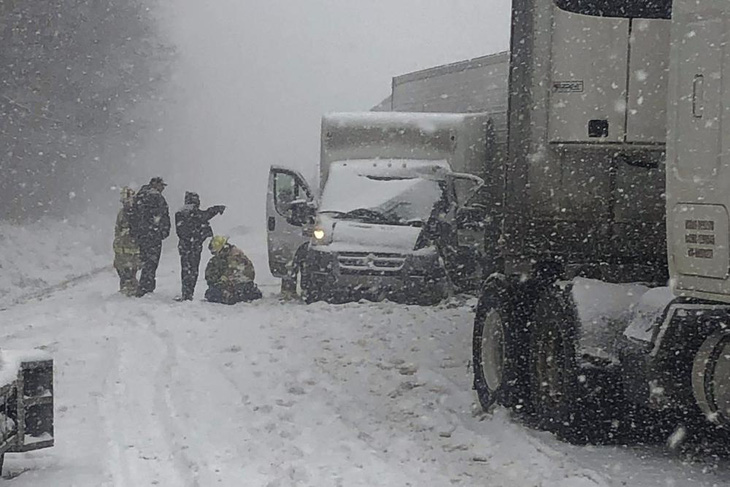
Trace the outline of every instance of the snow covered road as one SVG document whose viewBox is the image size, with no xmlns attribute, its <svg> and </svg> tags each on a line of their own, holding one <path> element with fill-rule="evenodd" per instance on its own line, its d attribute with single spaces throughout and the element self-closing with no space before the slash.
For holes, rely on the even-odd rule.
<svg viewBox="0 0 730 487">
<path fill-rule="evenodd" d="M 5 458 L 5 483 L 20 487 L 40 485 L 67 486 L 405 486 L 686 486 L 730 485 L 730 472 L 722 461 L 718 467 L 708 460 L 691 465 L 659 448 L 575 447 L 511 422 L 503 409 L 492 415 L 474 414 L 469 369 L 472 312 L 469 303 L 456 302 L 435 308 L 367 303 L 333 305 L 278 301 L 276 281 L 263 278 L 263 301 L 229 307 L 202 302 L 174 303 L 178 287 L 176 256 L 165 256 L 156 294 L 135 301 L 116 294 L 116 277 L 109 271 L 90 277 L 39 301 L 33 300 L 1 311 L 3 348 L 43 347 L 54 354 L 56 367 L 56 448 Z M 254 255 L 260 275 L 266 273 L 261 251 Z"/>
</svg>

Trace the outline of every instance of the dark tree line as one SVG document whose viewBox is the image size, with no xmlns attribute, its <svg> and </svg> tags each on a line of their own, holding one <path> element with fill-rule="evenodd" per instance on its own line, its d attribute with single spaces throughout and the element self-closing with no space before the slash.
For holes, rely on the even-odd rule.
<svg viewBox="0 0 730 487">
<path fill-rule="evenodd" d="M 132 169 L 129 155 L 139 147 L 150 128 L 145 120 L 163 87 L 163 81 L 172 57 L 171 50 L 160 39 L 148 0 L 0 0 L 0 219 L 27 220 L 50 214 L 57 215 L 84 208 L 94 196 L 108 190 L 115 180 Z"/>
</svg>

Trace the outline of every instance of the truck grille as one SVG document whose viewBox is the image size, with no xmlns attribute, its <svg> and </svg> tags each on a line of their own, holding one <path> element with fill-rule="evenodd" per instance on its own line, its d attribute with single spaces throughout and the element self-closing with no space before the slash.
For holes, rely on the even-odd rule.
<svg viewBox="0 0 730 487">
<path fill-rule="evenodd" d="M 405 256 L 394 253 L 378 253 L 356 252 L 342 252 L 338 254 L 338 263 L 342 274 L 381 275 L 386 275 L 395 274 L 401 271 L 405 262 Z"/>
</svg>

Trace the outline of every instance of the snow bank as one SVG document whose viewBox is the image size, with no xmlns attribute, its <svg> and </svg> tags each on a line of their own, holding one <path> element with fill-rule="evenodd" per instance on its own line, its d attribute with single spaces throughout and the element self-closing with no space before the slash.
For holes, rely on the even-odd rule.
<svg viewBox="0 0 730 487">
<path fill-rule="evenodd" d="M 97 214 L 93 214 L 71 220 L 45 220 L 26 225 L 18 225 L 7 223 L 0 223 L 0 307 L 8 305 L 16 301 L 36 294 L 54 286 L 61 285 L 69 280 L 83 275 L 112 263 L 112 243 L 114 222 L 113 217 L 104 217 Z"/>
</svg>

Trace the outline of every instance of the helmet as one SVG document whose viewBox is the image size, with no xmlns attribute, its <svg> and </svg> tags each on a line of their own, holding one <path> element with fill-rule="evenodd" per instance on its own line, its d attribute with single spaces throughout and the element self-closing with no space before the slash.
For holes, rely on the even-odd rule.
<svg viewBox="0 0 730 487">
<path fill-rule="evenodd" d="M 214 254 L 220 252 L 228 243 L 228 237 L 217 235 L 210 240 L 209 246 L 209 250 Z"/>
</svg>

